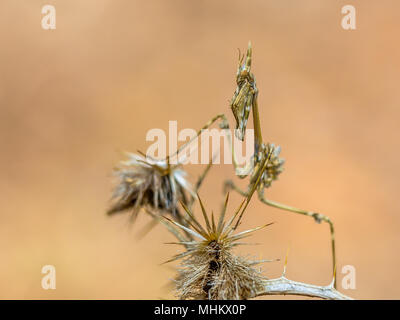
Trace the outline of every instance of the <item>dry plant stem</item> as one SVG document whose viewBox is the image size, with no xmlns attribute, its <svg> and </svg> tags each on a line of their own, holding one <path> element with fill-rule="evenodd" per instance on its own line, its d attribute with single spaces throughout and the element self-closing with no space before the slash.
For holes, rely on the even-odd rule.
<svg viewBox="0 0 400 320">
<path fill-rule="evenodd" d="M 336 266 L 336 253 L 335 240 L 334 227 L 332 222 L 329 217 L 321 214 L 308 211 L 300 209 L 286 205 L 270 200 L 266 199 L 261 191 L 259 191 L 258 196 L 261 202 L 270 206 L 283 210 L 303 215 L 311 217 L 318 223 L 322 221 L 328 223 L 330 227 L 331 241 L 331 246 L 333 266 L 333 274 L 335 274 Z M 233 190 L 246 197 L 249 193 L 242 190 L 234 184 L 230 179 L 225 182 L 225 187 Z M 334 286 L 336 289 L 336 277 L 334 277 Z"/>
<path fill-rule="evenodd" d="M 310 297 L 333 300 L 352 300 L 352 298 L 342 294 L 333 287 L 333 283 L 327 286 L 318 286 L 300 282 L 293 281 L 286 278 L 284 276 L 274 279 L 264 280 L 264 288 L 255 296 L 276 295 L 294 295 Z"/>
</svg>

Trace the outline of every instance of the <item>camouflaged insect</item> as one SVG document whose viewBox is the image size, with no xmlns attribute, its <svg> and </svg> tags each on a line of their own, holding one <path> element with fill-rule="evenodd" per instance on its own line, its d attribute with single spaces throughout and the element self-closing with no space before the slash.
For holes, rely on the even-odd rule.
<svg viewBox="0 0 400 320">
<path fill-rule="evenodd" d="M 277 179 L 283 169 L 284 160 L 279 158 L 280 147 L 274 148 L 273 144 L 264 143 L 262 137 L 260 120 L 258 106 L 258 90 L 256 86 L 254 75 L 250 72 L 252 59 L 252 51 L 251 44 L 249 43 L 245 61 L 243 64 L 244 56 L 239 57 L 239 65 L 236 78 L 237 87 L 231 102 L 231 108 L 236 121 L 236 129 L 235 136 L 243 141 L 250 111 L 252 107 L 253 114 L 254 134 L 255 138 L 254 143 L 254 150 L 252 166 L 247 167 L 243 170 L 234 163 L 236 172 L 239 172 L 238 177 L 242 179 L 250 176 L 249 184 L 246 191 L 242 190 L 234 184 L 230 179 L 225 182 L 226 190 L 232 189 L 245 196 L 254 188 L 254 184 L 261 173 L 261 181 L 258 187 L 258 195 L 261 202 L 270 206 L 295 213 L 311 217 L 318 223 L 323 221 L 329 224 L 331 236 L 332 260 L 332 269 L 334 274 L 336 269 L 336 255 L 334 229 L 333 223 L 328 216 L 312 211 L 300 209 L 273 201 L 265 198 L 264 193 L 265 188 L 269 188 L 272 182 Z M 271 148 L 274 151 L 266 168 L 261 165 L 268 155 Z"/>
</svg>

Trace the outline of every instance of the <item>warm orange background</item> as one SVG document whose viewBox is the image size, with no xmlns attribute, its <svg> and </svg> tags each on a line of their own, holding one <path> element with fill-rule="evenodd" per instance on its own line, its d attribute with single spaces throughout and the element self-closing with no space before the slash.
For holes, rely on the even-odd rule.
<svg viewBox="0 0 400 320">
<path fill-rule="evenodd" d="M 234 90 L 238 46 L 244 51 L 250 39 L 254 47 L 254 70 L 260 92 L 259 101 L 264 139 L 281 145 L 286 170 L 267 194 L 275 200 L 328 214 L 336 224 L 339 270 L 347 263 L 356 267 L 356 290 L 341 290 L 346 294 L 363 299 L 400 298 L 399 171 L 398 167 L 400 100 L 399 88 L 400 46 L 398 39 L 400 4 L 396 1 L 322 1 L 318 0 L 286 1 L 104 1 L 23 1 L 7 0 L 0 3 L 0 139 L 1 149 L 0 298 L 125 299 L 173 298 L 166 283 L 174 275 L 173 266 L 159 266 L 178 249 L 162 243 L 174 239 L 160 226 L 139 242 L 136 235 L 150 219 L 142 215 L 133 229 L 127 227 L 127 215 L 108 219 L 105 214 L 111 189 L 111 169 L 120 158 L 119 150 L 145 150 L 149 144 L 144 139 L 150 128 L 168 129 L 168 120 L 177 120 L 179 128 L 199 128 L 214 115 L 225 111 L 233 121 L 228 104 Z M 287 277 L 316 284 L 327 284 L 331 279 L 328 226 L 315 224 L 310 218 L 286 214 L 253 201 L 246 216 L 244 228 L 276 220 L 269 229 L 258 232 L 250 241 L 263 244 L 241 248 L 239 252 L 268 258 L 283 258 L 290 247 Z M 208 208 L 218 211 L 223 200 L 222 181 L 234 175 L 230 165 L 215 166 L 201 193 Z M 352 3 L 357 8 L 357 31 L 346 31 L 341 28 L 341 6 Z M 41 28 L 41 6 L 52 3 L 57 9 L 57 29 L 49 32 Z M 58 289 L 46 291 L 41 288 L 41 267 L 47 264 L 56 265 Z M 265 274 L 270 277 L 280 276 L 282 261 L 265 265 Z M 193 182 L 201 168 L 192 166 L 189 170 Z M 236 196 L 231 199 L 230 209 L 239 204 L 240 198 Z M 343 275 L 338 273 L 339 287 Z"/>
</svg>

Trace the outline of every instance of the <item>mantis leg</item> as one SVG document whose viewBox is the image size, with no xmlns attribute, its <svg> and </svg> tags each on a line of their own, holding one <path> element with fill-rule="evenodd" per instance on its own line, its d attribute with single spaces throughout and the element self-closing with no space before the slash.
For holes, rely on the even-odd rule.
<svg viewBox="0 0 400 320">
<path fill-rule="evenodd" d="M 331 244 L 332 258 L 333 265 L 334 285 L 336 289 L 336 254 L 335 239 L 334 226 L 332 220 L 328 216 L 318 213 L 297 208 L 276 202 L 265 198 L 262 189 L 259 192 L 259 198 L 261 202 L 270 206 L 283 210 L 303 215 L 311 217 L 318 223 L 320 223 L 323 221 L 329 224 L 331 237 Z"/>
<path fill-rule="evenodd" d="M 335 238 L 334 227 L 333 223 L 329 217 L 319 213 L 304 210 L 293 207 L 270 200 L 269 200 L 264 197 L 263 190 L 259 190 L 258 195 L 261 202 L 270 206 L 283 210 L 303 215 L 311 217 L 318 223 L 320 223 L 323 221 L 329 224 L 331 237 L 331 245 L 333 266 L 334 286 L 336 289 L 336 257 Z M 232 180 L 227 180 L 224 184 L 225 190 L 233 190 L 246 197 L 248 192 L 242 190 L 234 184 Z"/>
</svg>

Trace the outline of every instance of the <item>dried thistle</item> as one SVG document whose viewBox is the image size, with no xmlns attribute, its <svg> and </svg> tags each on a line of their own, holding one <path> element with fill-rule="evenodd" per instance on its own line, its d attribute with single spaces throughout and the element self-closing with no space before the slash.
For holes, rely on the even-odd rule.
<svg viewBox="0 0 400 320">
<path fill-rule="evenodd" d="M 239 225 L 244 212 L 251 198 L 251 195 L 246 198 L 228 221 L 224 221 L 229 195 L 228 193 L 217 224 L 212 213 L 210 220 L 199 197 L 199 201 L 205 222 L 205 228 L 201 225 L 188 208 L 182 204 L 187 215 L 188 228 L 170 219 L 161 220 L 180 241 L 172 243 L 185 246 L 186 251 L 175 256 L 167 262 L 178 260 L 182 259 L 178 274 L 175 280 L 177 294 L 180 299 L 237 300 L 242 299 L 250 299 L 259 296 L 290 294 L 324 299 L 343 300 L 351 300 L 351 298 L 340 293 L 334 287 L 335 277 L 328 286 L 318 286 L 291 280 L 286 278 L 287 256 L 285 262 L 283 273 L 279 278 L 268 279 L 262 275 L 261 270 L 255 269 L 255 265 L 270 260 L 251 261 L 232 253 L 232 249 L 241 244 L 238 240 L 245 238 L 254 232 L 270 225 L 269 224 L 234 234 L 234 232 Z M 186 234 L 190 234 L 190 239 L 185 238 Z M 184 231 L 185 235 L 180 234 L 179 230 Z"/>
<path fill-rule="evenodd" d="M 263 142 L 258 106 L 258 92 L 254 75 L 250 72 L 252 60 L 252 48 L 249 42 L 246 57 L 239 54 L 239 63 L 236 79 L 237 87 L 231 102 L 231 108 L 236 121 L 236 136 L 243 141 L 250 112 L 252 108 L 255 134 L 253 164 L 248 174 L 238 176 L 242 179 L 249 175 L 250 179 L 247 191 L 242 191 L 229 179 L 224 185 L 247 197 L 229 220 L 225 222 L 228 194 L 217 224 L 212 213 L 210 220 L 200 199 L 199 200 L 206 226 L 204 227 L 197 221 L 190 209 L 195 199 L 193 188 L 186 180 L 184 171 L 177 166 L 171 166 L 169 161 L 157 161 L 128 153 L 130 159 L 122 162 L 115 172 L 119 180 L 113 195 L 115 201 L 107 214 L 125 211 L 129 209 L 133 210 L 132 217 L 136 216 L 140 208 L 144 207 L 154 220 L 164 225 L 178 240 L 175 244 L 183 245 L 186 251 L 173 257 L 170 261 L 181 260 L 181 266 L 175 281 L 178 296 L 182 299 L 249 299 L 257 296 L 290 294 L 328 299 L 351 299 L 336 290 L 336 258 L 333 222 L 327 216 L 314 212 L 300 209 L 266 199 L 264 195 L 264 189 L 270 187 L 272 182 L 281 174 L 284 161 L 279 158 L 280 147 L 276 147 L 272 144 Z M 314 218 L 316 222 L 326 221 L 330 226 L 333 263 L 333 280 L 328 286 L 318 286 L 286 279 L 286 260 L 282 276 L 275 279 L 267 279 L 253 266 L 264 261 L 252 261 L 232 253 L 232 249 L 240 244 L 239 240 L 268 225 L 258 227 L 238 233 L 234 233 L 240 222 L 250 200 L 256 190 L 259 200 L 270 206 Z M 229 129 L 229 124 L 224 114 L 219 114 L 206 123 L 189 142 L 180 147 L 171 156 L 176 155 L 216 121 L 221 121 L 220 128 Z M 197 193 L 211 166 L 211 161 L 198 180 L 195 189 Z M 177 207 L 179 201 L 187 214 L 181 215 Z M 163 212 L 171 214 L 171 220 L 160 214 Z M 233 154 L 234 168 L 240 170 Z M 186 192 L 192 195 L 189 201 Z"/>
<path fill-rule="evenodd" d="M 233 233 L 238 226 L 249 201 L 249 197 L 244 200 L 231 218 L 225 222 L 225 215 L 229 198 L 228 194 L 217 224 L 212 213 L 210 220 L 200 199 L 199 201 L 205 222 L 205 227 L 201 225 L 188 208 L 182 204 L 187 214 L 188 228 L 172 220 L 168 219 L 171 224 L 193 236 L 193 241 L 180 241 L 175 244 L 185 245 L 186 251 L 173 257 L 169 262 L 183 258 L 178 276 L 175 280 L 177 293 L 180 299 L 207 299 L 211 300 L 232 299 L 247 299 L 255 296 L 264 288 L 263 284 L 265 279 L 259 270 L 252 266 L 264 261 L 251 261 L 232 253 L 232 249 L 240 244 L 239 240 L 245 238 L 255 231 L 262 229 L 270 224 L 237 233 Z"/>
<path fill-rule="evenodd" d="M 114 202 L 106 214 L 111 215 L 126 211 L 131 210 L 133 219 L 135 218 L 142 207 L 149 207 L 154 211 L 159 213 L 164 212 L 169 213 L 179 221 L 181 221 L 181 215 L 177 207 L 178 201 L 181 201 L 187 205 L 188 201 L 186 193 L 194 194 L 191 184 L 186 179 L 186 172 L 178 165 L 171 165 L 167 160 L 156 160 L 136 154 L 131 153 L 127 153 L 128 159 L 120 162 L 119 166 L 114 169 L 114 174 L 117 178 L 118 182 L 114 189 L 112 198 Z"/>
</svg>

